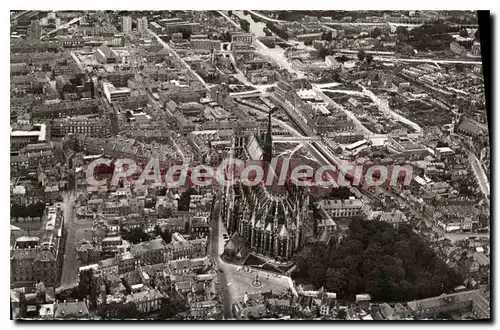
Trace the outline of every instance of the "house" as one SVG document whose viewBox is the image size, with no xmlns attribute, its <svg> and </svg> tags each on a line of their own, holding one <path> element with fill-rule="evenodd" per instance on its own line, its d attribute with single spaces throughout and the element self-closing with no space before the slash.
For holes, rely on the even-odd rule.
<svg viewBox="0 0 500 330">
<path fill-rule="evenodd" d="M 174 260 L 167 262 L 166 267 L 166 271 L 171 274 L 178 275 L 189 273 L 194 273 L 203 272 L 207 270 L 212 266 L 212 260 L 208 257 L 204 257 L 202 258 L 184 259 Z"/>
<path fill-rule="evenodd" d="M 165 261 L 165 248 L 163 240 L 164 239 L 159 238 L 136 244 L 132 244 L 130 248 L 130 253 L 144 264 L 156 264 L 161 263 Z"/>
<path fill-rule="evenodd" d="M 386 222 L 395 225 L 405 222 L 407 220 L 405 215 L 404 214 L 404 213 L 399 210 L 395 210 L 387 212 L 382 212 L 381 216 L 380 217 L 380 221 Z"/>
<path fill-rule="evenodd" d="M 357 294 L 356 297 L 356 303 L 363 309 L 368 309 L 370 306 L 371 299 L 371 295 L 369 294 Z"/>
<path fill-rule="evenodd" d="M 161 300 L 167 296 L 163 294 L 158 290 L 156 289 L 152 289 L 130 294 L 126 298 L 126 303 L 133 303 L 137 308 L 137 310 L 142 312 L 147 313 L 158 311 L 161 307 Z"/>
</svg>

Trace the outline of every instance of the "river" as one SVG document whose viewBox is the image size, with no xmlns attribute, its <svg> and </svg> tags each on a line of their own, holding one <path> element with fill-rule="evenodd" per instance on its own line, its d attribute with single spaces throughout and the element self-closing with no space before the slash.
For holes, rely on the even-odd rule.
<svg viewBox="0 0 500 330">
<path fill-rule="evenodd" d="M 255 22 L 251 16 L 251 15 L 247 14 L 246 16 L 243 12 L 244 11 L 239 11 L 233 10 L 232 13 L 240 18 L 247 20 L 250 24 L 250 32 L 256 36 L 257 37 L 261 37 L 265 36 L 265 34 L 263 30 L 266 26 L 266 24 L 262 22 Z"/>
</svg>

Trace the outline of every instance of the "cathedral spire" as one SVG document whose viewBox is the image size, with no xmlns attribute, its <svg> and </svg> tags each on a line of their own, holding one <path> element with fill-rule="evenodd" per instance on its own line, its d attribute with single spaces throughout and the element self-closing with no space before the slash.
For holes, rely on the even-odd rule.
<svg viewBox="0 0 500 330">
<path fill-rule="evenodd" d="M 270 109 L 268 113 L 268 125 L 264 143 L 264 148 L 263 160 L 268 163 L 270 163 L 272 159 L 273 154 L 272 141 L 272 114 L 277 108 L 275 107 L 271 109 Z"/>
</svg>

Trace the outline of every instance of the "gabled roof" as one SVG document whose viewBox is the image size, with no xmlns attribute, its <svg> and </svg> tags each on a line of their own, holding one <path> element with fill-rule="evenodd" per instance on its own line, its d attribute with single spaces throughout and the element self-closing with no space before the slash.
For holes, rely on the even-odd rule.
<svg viewBox="0 0 500 330">
<path fill-rule="evenodd" d="M 264 225 L 262 221 L 262 219 L 258 219 L 260 220 L 255 224 L 255 228 L 258 229 L 260 229 L 264 227 Z"/>
<path fill-rule="evenodd" d="M 96 50 L 101 53 L 107 58 L 117 58 L 117 56 L 114 51 L 109 48 L 106 44 L 103 44 Z"/>
<path fill-rule="evenodd" d="M 279 232 L 278 236 L 283 238 L 287 238 L 289 237 L 289 233 L 285 225 L 282 225 Z"/>
<path fill-rule="evenodd" d="M 55 258 L 53 254 L 50 250 L 43 250 L 39 252 L 35 260 L 36 261 L 55 261 Z"/>
</svg>

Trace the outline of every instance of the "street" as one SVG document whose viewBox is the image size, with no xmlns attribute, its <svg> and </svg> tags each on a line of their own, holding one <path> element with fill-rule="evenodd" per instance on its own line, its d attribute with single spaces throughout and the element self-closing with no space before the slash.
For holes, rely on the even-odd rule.
<svg viewBox="0 0 500 330">
<path fill-rule="evenodd" d="M 226 319 L 233 319 L 232 306 L 235 301 L 234 288 L 231 284 L 233 283 L 232 272 L 236 270 L 236 266 L 225 263 L 220 257 L 223 252 L 224 246 L 224 242 L 222 237 L 223 231 L 227 234 L 222 223 L 221 210 L 222 191 L 218 191 L 216 197 L 210 231 L 210 255 L 213 257 L 217 264 L 216 268 L 219 272 L 218 276 L 223 295 L 224 317 Z"/>
<path fill-rule="evenodd" d="M 149 29 L 147 31 L 154 37 L 155 37 L 162 46 L 169 51 L 169 53 L 176 57 L 179 62 L 195 77 L 201 82 L 204 87 L 208 90 L 209 88 L 208 86 L 202 78 L 187 64 L 169 44 L 164 41 L 155 33 Z"/>
<path fill-rule="evenodd" d="M 473 152 L 469 151 L 469 160 L 472 166 L 473 171 L 477 179 L 478 184 L 487 201 L 487 202 L 489 206 L 490 187 L 487 176 L 486 175 L 483 168 L 482 167 L 479 160 L 475 155 Z"/>
<path fill-rule="evenodd" d="M 63 288 L 68 288 L 77 284 L 78 278 L 78 261 L 76 248 L 77 244 L 85 235 L 89 235 L 92 225 L 91 221 L 77 221 L 74 206 L 75 205 L 73 192 L 68 192 L 63 194 L 63 201 L 61 204 L 63 208 L 64 216 L 64 223 L 66 231 L 66 237 L 65 250 L 60 287 Z"/>
</svg>

